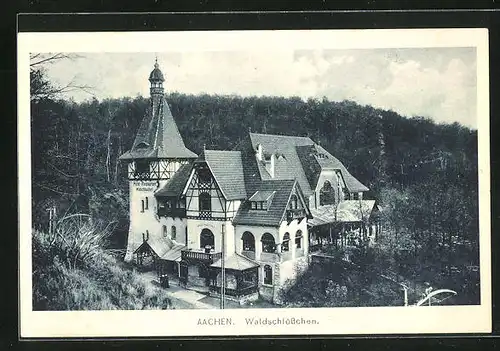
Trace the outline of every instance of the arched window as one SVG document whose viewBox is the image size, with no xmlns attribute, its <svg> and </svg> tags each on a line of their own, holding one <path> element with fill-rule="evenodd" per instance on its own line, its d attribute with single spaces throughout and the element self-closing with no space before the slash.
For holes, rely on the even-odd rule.
<svg viewBox="0 0 500 351">
<path fill-rule="evenodd" d="M 276 246 L 274 237 L 269 233 L 264 233 L 261 239 L 262 247 L 262 251 L 266 253 L 274 253 L 276 250 Z"/>
<path fill-rule="evenodd" d="M 299 249 L 302 247 L 302 243 L 303 235 L 301 230 L 298 230 L 296 233 L 295 238 L 295 242 L 296 248 L 300 248 Z"/>
<path fill-rule="evenodd" d="M 294 194 L 292 194 L 290 202 L 291 208 L 292 209 L 297 209 L 298 207 L 298 199 L 296 195 Z"/>
<path fill-rule="evenodd" d="M 335 192 L 331 184 L 327 179 L 320 191 L 320 205 L 325 205 L 334 204 L 335 202 Z"/>
<path fill-rule="evenodd" d="M 168 236 L 167 229 L 166 225 L 163 225 L 162 228 L 162 233 L 163 237 L 167 237 Z"/>
<path fill-rule="evenodd" d="M 289 251 L 289 247 L 290 235 L 288 232 L 286 232 L 283 237 L 282 248 L 282 252 L 286 252 Z"/>
<path fill-rule="evenodd" d="M 264 268 L 264 284 L 271 285 L 272 285 L 273 281 L 272 272 L 272 267 L 268 265 L 265 265 Z"/>
<path fill-rule="evenodd" d="M 205 229 L 202 230 L 200 234 L 200 248 L 204 249 L 208 246 L 209 246 L 213 249 L 215 249 L 214 239 L 214 235 L 213 234 L 210 230 L 205 228 Z"/>
<path fill-rule="evenodd" d="M 211 210 L 211 198 L 210 194 L 206 192 L 202 192 L 199 196 L 199 210 L 202 211 L 210 212 Z"/>
<path fill-rule="evenodd" d="M 255 240 L 254 236 L 251 232 L 247 231 L 245 231 L 242 236 L 242 243 L 243 251 L 250 251 L 254 252 L 255 250 Z"/>
<path fill-rule="evenodd" d="M 177 227 L 173 226 L 171 228 L 171 238 L 172 240 L 176 240 L 176 228 Z"/>
</svg>

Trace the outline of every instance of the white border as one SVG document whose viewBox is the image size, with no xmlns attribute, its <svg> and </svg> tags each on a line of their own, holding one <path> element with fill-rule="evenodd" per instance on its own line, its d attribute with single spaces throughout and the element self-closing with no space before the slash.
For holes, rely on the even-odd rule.
<svg viewBox="0 0 500 351">
<path fill-rule="evenodd" d="M 491 271 L 490 212 L 489 102 L 488 29 L 404 29 L 400 30 L 312 30 L 288 31 L 165 32 L 18 33 L 18 105 L 19 195 L 20 319 L 20 337 L 93 337 L 258 335 L 375 334 L 454 333 L 491 332 Z M 477 47 L 477 94 L 479 173 L 480 247 L 481 305 L 474 306 L 342 308 L 217 310 L 115 311 L 69 312 L 44 312 L 32 311 L 31 302 L 31 198 L 29 52 L 140 52 L 179 51 L 275 50 L 292 48 L 299 49 L 327 49 L 446 47 Z M 297 325 L 247 326 L 244 318 L 250 316 L 266 318 L 289 317 L 316 319 L 320 325 Z M 212 318 L 221 316 L 233 318 L 234 326 L 197 326 L 198 318 Z"/>
</svg>

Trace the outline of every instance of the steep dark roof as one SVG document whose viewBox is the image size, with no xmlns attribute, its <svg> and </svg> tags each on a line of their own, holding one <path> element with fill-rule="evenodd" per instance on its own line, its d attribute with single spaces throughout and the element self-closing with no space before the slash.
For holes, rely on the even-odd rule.
<svg viewBox="0 0 500 351">
<path fill-rule="evenodd" d="M 296 147 L 297 153 L 311 188 L 316 189 L 321 170 L 339 170 L 349 191 L 356 192 L 368 191 L 369 189 L 348 172 L 347 168 L 335 157 L 322 147 L 316 144 L 311 145 L 299 146 Z M 322 154 L 324 157 L 317 157 Z"/>
<path fill-rule="evenodd" d="M 136 135 L 132 148 L 120 157 L 120 159 L 155 158 L 179 158 L 183 159 L 196 158 L 196 154 L 186 148 L 178 129 L 167 102 L 163 95 L 152 95 L 151 100 L 150 107 L 148 108 Z"/>
<path fill-rule="evenodd" d="M 181 196 L 183 190 L 188 180 L 192 168 L 192 164 L 186 164 L 181 166 L 177 172 L 170 178 L 163 188 L 159 189 L 154 195 L 157 197 L 177 197 Z"/>
<path fill-rule="evenodd" d="M 309 196 L 312 192 L 311 188 L 296 151 L 296 146 L 314 145 L 314 143 L 309 137 L 301 137 L 264 134 L 249 133 L 253 150 L 257 150 L 257 145 L 261 144 L 265 153 L 273 153 L 279 155 L 275 163 L 275 174 L 273 179 L 297 179 L 305 195 Z M 265 168 L 264 163 L 257 161 L 258 169 L 262 179 L 272 179 Z"/>
<path fill-rule="evenodd" d="M 158 63 L 155 63 L 154 68 L 150 74 L 149 79 L 149 81 L 159 81 L 163 82 L 165 80 L 162 72 L 159 68 L 159 67 Z"/>
<path fill-rule="evenodd" d="M 240 151 L 204 150 L 196 162 L 206 162 L 210 169 L 225 198 L 229 200 L 246 199 L 247 195 L 245 187 L 245 182 L 243 172 L 243 165 Z"/>
<path fill-rule="evenodd" d="M 314 145 L 319 152 L 327 155 L 327 158 L 318 158 L 317 160 L 320 165 L 323 169 L 339 169 L 341 172 L 344 180 L 348 189 L 352 192 L 359 192 L 368 191 L 369 189 L 353 176 L 349 172 L 345 166 L 340 161 L 319 145 Z"/>
<path fill-rule="evenodd" d="M 275 192 L 271 202 L 267 210 L 252 210 L 250 206 L 250 202 L 246 201 L 241 204 L 238 212 L 232 222 L 236 224 L 261 225 L 279 226 L 281 223 L 285 214 L 286 208 L 293 190 L 299 184 L 294 180 L 265 180 L 262 181 L 258 191 L 267 192 Z"/>
</svg>

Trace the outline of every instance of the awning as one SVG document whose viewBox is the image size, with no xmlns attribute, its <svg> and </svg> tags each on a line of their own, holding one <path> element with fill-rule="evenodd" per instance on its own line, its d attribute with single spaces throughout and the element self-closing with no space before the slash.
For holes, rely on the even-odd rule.
<svg viewBox="0 0 500 351">
<path fill-rule="evenodd" d="M 224 265 L 225 269 L 229 269 L 241 271 L 260 266 L 259 264 L 252 260 L 236 253 L 228 257 L 225 257 Z M 219 260 L 213 263 L 210 267 L 221 268 L 222 260 L 223 259 L 219 259 Z"/>
<path fill-rule="evenodd" d="M 181 260 L 181 251 L 186 248 L 185 247 L 184 245 L 178 244 L 174 244 L 174 246 L 161 257 L 161 260 L 172 261 L 180 262 Z"/>
<path fill-rule="evenodd" d="M 319 208 L 310 210 L 313 218 L 308 221 L 308 226 L 315 226 L 333 223 L 362 222 L 370 219 L 375 206 L 375 200 L 345 200 L 338 205 L 336 210 L 334 205 L 330 205 L 320 206 Z"/>
</svg>

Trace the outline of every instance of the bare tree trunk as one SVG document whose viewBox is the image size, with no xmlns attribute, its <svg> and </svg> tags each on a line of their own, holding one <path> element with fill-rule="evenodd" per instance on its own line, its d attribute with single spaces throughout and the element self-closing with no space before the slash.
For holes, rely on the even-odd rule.
<svg viewBox="0 0 500 351">
<path fill-rule="evenodd" d="M 111 154 L 111 129 L 108 130 L 107 143 L 107 149 L 106 166 L 107 180 L 109 183 L 111 178 L 110 176 L 110 172 Z"/>
<path fill-rule="evenodd" d="M 122 135 L 118 135 L 118 153 L 116 157 L 115 168 L 114 182 L 116 186 L 118 184 L 119 162 L 119 157 L 122 153 L 121 136 Z"/>
</svg>

